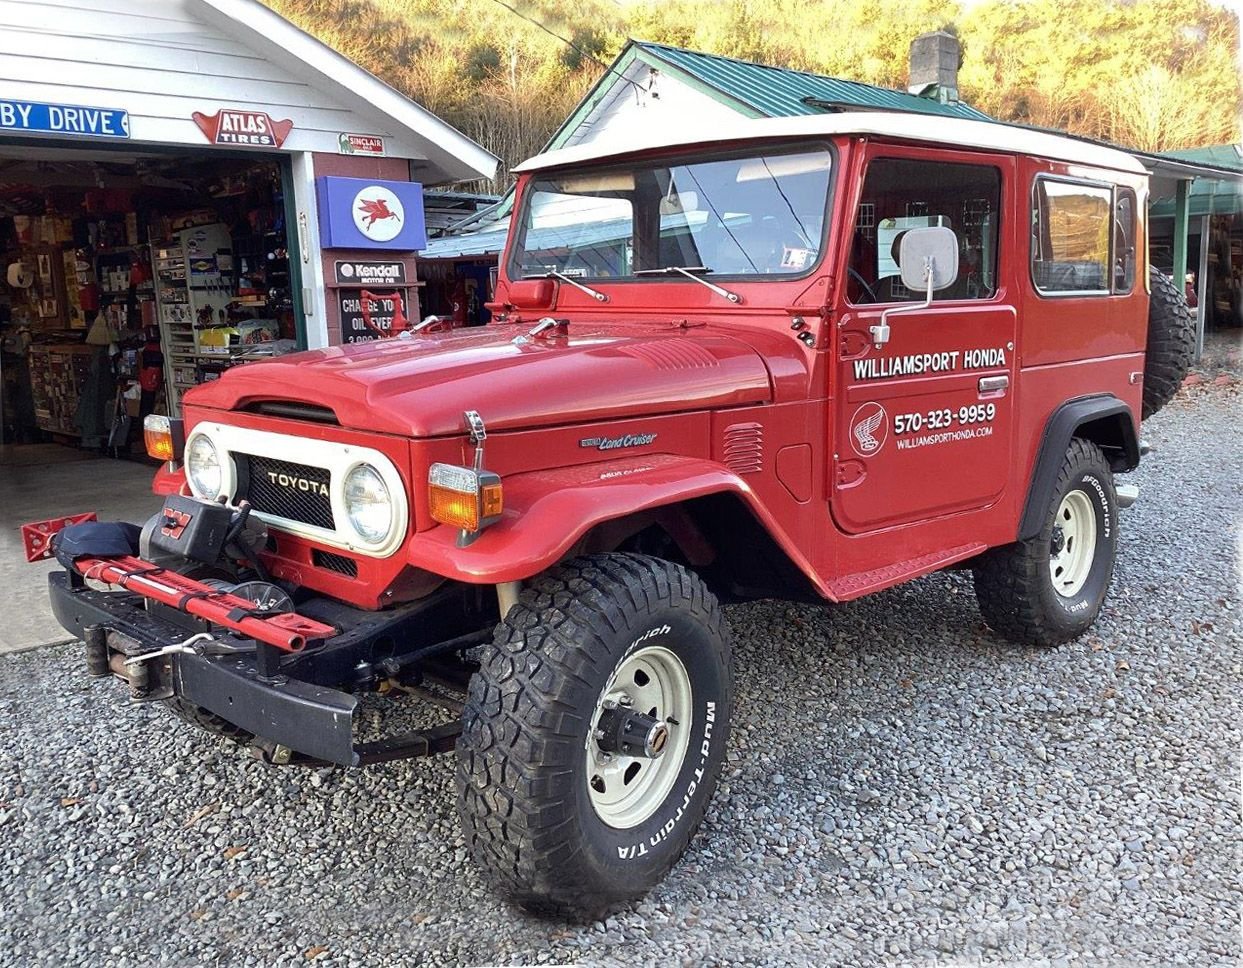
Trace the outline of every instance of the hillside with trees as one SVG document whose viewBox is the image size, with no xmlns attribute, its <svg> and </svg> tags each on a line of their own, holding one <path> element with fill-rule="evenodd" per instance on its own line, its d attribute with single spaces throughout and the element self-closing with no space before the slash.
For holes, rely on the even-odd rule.
<svg viewBox="0 0 1243 968">
<path fill-rule="evenodd" d="M 942 26 L 957 32 L 963 44 L 960 97 L 996 118 L 1068 130 L 1144 150 L 1158 151 L 1238 141 L 1242 98 L 1238 66 L 1240 30 L 1235 14 L 1210 0 L 823 0 L 580 0 L 571 5 L 555 0 L 266 0 L 273 8 L 467 133 L 510 165 L 538 151 L 630 37 L 899 88 L 905 86 L 909 42 L 919 33 Z"/>
</svg>

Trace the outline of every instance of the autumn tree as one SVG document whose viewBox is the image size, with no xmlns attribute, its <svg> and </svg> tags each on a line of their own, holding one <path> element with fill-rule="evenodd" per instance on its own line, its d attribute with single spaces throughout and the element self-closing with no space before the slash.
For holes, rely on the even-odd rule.
<svg viewBox="0 0 1243 968">
<path fill-rule="evenodd" d="M 965 46 L 959 86 L 961 98 L 994 117 L 1103 138 L 1125 146 L 1154 151 L 1237 140 L 1242 99 L 1238 69 L 1239 23 L 1234 13 L 1212 0 L 937 0 L 581 0 L 572 4 L 551 0 L 266 0 L 272 7 L 459 128 L 511 165 L 540 150 L 631 37 L 901 89 L 906 85 L 909 44 L 915 36 L 930 29 L 953 27 Z M 508 181 L 503 172 L 491 187 L 500 190 Z"/>
</svg>

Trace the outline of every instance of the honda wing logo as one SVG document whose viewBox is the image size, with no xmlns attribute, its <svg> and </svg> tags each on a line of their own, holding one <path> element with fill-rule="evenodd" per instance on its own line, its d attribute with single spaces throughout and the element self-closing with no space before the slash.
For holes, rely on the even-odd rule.
<svg viewBox="0 0 1243 968">
<path fill-rule="evenodd" d="M 852 418 L 850 424 L 851 446 L 860 457 L 871 457 L 879 452 L 887 439 L 888 428 L 886 410 L 874 401 L 860 406 Z"/>
</svg>

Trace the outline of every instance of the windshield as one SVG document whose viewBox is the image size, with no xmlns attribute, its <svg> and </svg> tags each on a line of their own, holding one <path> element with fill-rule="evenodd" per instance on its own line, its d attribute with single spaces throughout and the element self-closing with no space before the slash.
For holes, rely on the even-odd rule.
<svg viewBox="0 0 1243 968">
<path fill-rule="evenodd" d="M 655 162 L 623 167 L 587 169 L 534 178 L 525 193 L 510 262 L 512 279 L 552 273 L 595 280 L 623 279 L 674 267 L 721 275 L 742 276 L 799 275 L 811 269 L 818 260 L 824 236 L 831 158 L 827 147 L 686 160 L 678 164 Z"/>
</svg>

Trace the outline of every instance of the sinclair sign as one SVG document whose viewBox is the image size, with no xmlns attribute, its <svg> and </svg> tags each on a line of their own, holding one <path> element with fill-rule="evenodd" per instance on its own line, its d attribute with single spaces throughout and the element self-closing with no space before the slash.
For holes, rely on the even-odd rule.
<svg viewBox="0 0 1243 968">
<path fill-rule="evenodd" d="M 196 124 L 211 143 L 218 145 L 280 148 L 293 127 L 292 119 L 276 120 L 265 112 L 244 110 L 222 109 L 212 116 L 195 111 L 192 116 Z"/>
</svg>

